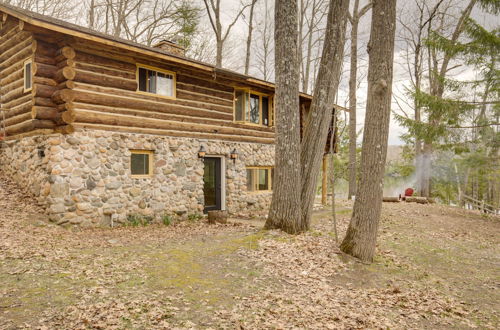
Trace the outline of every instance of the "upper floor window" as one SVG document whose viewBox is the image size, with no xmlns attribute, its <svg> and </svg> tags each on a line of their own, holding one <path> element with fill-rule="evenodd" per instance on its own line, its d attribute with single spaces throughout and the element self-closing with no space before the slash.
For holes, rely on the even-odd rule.
<svg viewBox="0 0 500 330">
<path fill-rule="evenodd" d="M 23 72 L 24 88 L 24 92 L 27 92 L 31 90 L 32 88 L 32 64 L 32 60 L 30 59 L 25 61 L 23 67 L 24 67 Z"/>
<path fill-rule="evenodd" d="M 176 81 L 176 76 L 174 72 L 168 71 L 146 66 L 138 66 L 137 72 L 138 86 L 138 91 L 156 94 L 167 97 L 174 98 L 176 93 L 175 87 Z"/>
<path fill-rule="evenodd" d="M 235 89 L 235 121 L 266 126 L 272 126 L 273 122 L 273 117 L 272 96 L 247 90 L 241 89 Z"/>
</svg>

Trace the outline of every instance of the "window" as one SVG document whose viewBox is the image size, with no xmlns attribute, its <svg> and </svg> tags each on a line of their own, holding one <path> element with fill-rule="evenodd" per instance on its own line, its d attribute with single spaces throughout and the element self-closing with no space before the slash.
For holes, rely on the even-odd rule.
<svg viewBox="0 0 500 330">
<path fill-rule="evenodd" d="M 137 72 L 138 86 L 138 91 L 143 92 L 157 94 L 164 97 L 175 98 L 175 92 L 176 76 L 174 72 L 167 71 L 150 67 L 142 66 L 138 66 Z"/>
<path fill-rule="evenodd" d="M 272 191 L 272 184 L 274 173 L 274 169 L 271 167 L 247 167 L 247 191 L 253 192 L 260 191 Z"/>
<path fill-rule="evenodd" d="M 272 126 L 272 97 L 268 95 L 241 89 L 235 89 L 235 121 L 248 123 L 257 125 Z"/>
<path fill-rule="evenodd" d="M 24 92 L 28 92 L 28 91 L 32 90 L 32 60 L 30 59 L 24 62 L 23 78 L 24 76 Z"/>
<path fill-rule="evenodd" d="M 131 150 L 131 173 L 132 177 L 147 177 L 152 176 L 153 170 L 153 151 L 141 150 Z"/>
</svg>

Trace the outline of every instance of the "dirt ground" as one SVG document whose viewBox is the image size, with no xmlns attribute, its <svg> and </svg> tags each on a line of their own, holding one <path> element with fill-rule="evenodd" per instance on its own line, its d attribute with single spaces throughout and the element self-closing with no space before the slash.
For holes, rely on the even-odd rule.
<svg viewBox="0 0 500 330">
<path fill-rule="evenodd" d="M 0 177 L 0 329 L 82 329 L 249 328 L 318 328 L 325 329 L 348 328 L 499 328 L 500 289 L 500 220 L 481 216 L 473 212 L 436 205 L 384 204 L 376 260 L 371 264 L 363 264 L 341 253 L 336 242 L 329 210 L 316 211 L 312 229 L 308 234 L 292 236 L 275 231 L 261 231 L 261 221 L 239 220 L 227 225 L 209 225 L 202 221 L 183 222 L 168 226 L 160 225 L 107 229 L 68 230 L 47 223 L 33 202 L 8 181 Z M 339 237 L 345 234 L 352 206 L 348 201 L 338 201 Z"/>
</svg>

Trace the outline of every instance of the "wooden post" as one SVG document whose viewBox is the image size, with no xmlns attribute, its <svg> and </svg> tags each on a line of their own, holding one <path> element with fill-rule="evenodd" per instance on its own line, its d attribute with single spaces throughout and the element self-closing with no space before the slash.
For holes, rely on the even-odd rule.
<svg viewBox="0 0 500 330">
<path fill-rule="evenodd" d="M 322 203 L 323 205 L 327 205 L 327 155 L 324 155 L 323 157 L 322 168 Z"/>
</svg>

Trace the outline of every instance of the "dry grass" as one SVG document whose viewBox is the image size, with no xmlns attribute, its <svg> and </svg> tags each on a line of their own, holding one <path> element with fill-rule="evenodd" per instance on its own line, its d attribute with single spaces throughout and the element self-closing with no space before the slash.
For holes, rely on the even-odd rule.
<svg viewBox="0 0 500 330">
<path fill-rule="evenodd" d="M 291 236 L 275 231 L 267 232 L 245 225 L 210 226 L 202 222 L 183 223 L 172 226 L 153 225 L 148 227 L 70 231 L 41 221 L 40 211 L 8 181 L 0 179 L 0 325 L 0 329 L 35 328 L 79 329 L 228 328 L 438 328 L 462 327 L 498 328 L 499 247 L 500 227 L 498 220 L 486 219 L 477 214 L 435 205 L 385 204 L 383 212 L 377 258 L 373 264 L 365 265 L 340 253 L 333 237 L 328 211 L 316 212 L 313 231 L 303 235 Z M 343 201 L 339 208 L 340 232 L 344 234 L 348 221 L 350 204 Z"/>
</svg>

